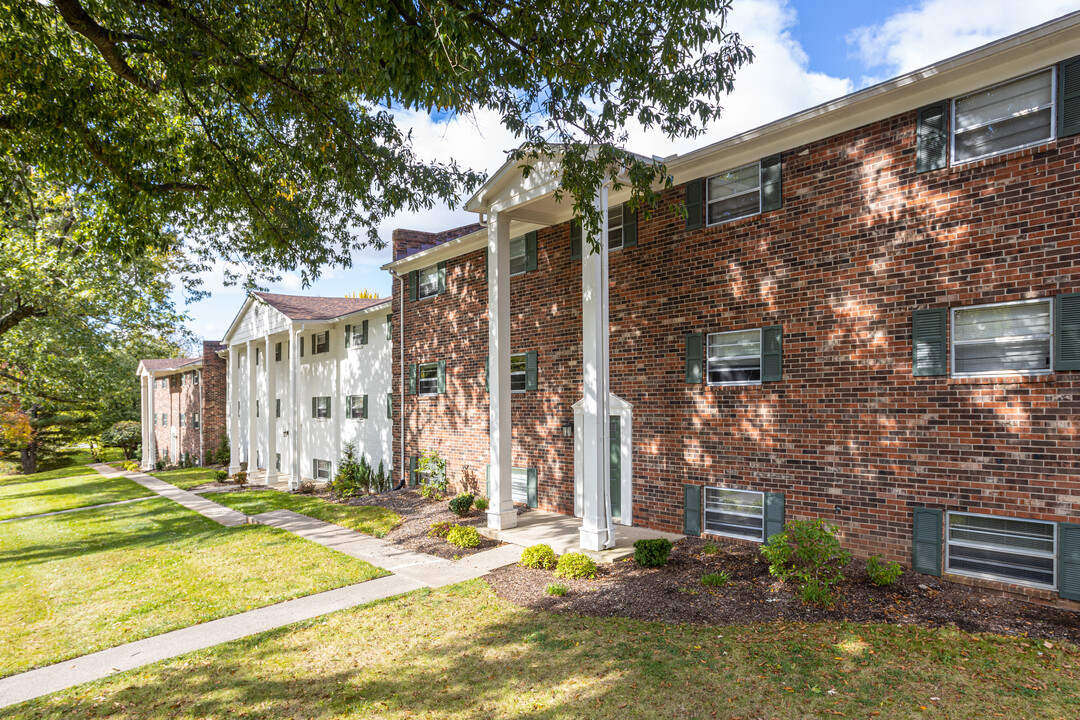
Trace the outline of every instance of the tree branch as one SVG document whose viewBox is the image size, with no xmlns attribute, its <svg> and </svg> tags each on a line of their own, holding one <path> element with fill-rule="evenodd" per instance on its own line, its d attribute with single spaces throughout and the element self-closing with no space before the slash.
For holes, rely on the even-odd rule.
<svg viewBox="0 0 1080 720">
<path fill-rule="evenodd" d="M 26 305 L 21 302 L 21 299 L 17 298 L 15 308 L 0 317 L 0 335 L 4 334 L 26 319 L 44 317 L 48 315 L 48 311 L 31 305 Z"/>
<path fill-rule="evenodd" d="M 53 0 L 53 4 L 70 29 L 88 39 L 98 50 L 105 62 L 116 75 L 137 87 L 153 94 L 158 94 L 160 87 L 159 83 L 146 80 L 140 77 L 126 61 L 115 44 L 128 38 L 124 35 L 110 31 L 102 27 L 91 17 L 77 0 Z"/>
</svg>

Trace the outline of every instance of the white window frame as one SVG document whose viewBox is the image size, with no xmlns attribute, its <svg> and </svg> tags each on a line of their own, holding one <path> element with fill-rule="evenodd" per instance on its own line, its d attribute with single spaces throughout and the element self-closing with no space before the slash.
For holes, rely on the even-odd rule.
<svg viewBox="0 0 1080 720">
<path fill-rule="evenodd" d="M 764 543 L 766 530 L 766 501 L 765 492 L 724 486 L 705 486 L 702 496 L 702 532 L 707 535 L 725 537 Z M 707 529 L 708 505 L 708 494 L 709 490 L 744 493 L 759 496 L 761 500 L 761 535 L 760 539 L 734 533 L 722 532 Z M 746 513 L 733 512 L 728 514 L 744 517 L 757 517 Z"/>
<path fill-rule="evenodd" d="M 331 419 L 331 408 L 332 400 L 330 396 L 314 396 L 315 404 L 314 413 L 312 419 L 317 420 L 326 420 Z M 320 412 L 325 408 L 326 414 L 320 416 Z"/>
<path fill-rule="evenodd" d="M 346 397 L 346 412 L 345 416 L 347 420 L 363 420 L 363 395 L 350 395 Z M 354 416 L 353 411 L 359 413 Z"/>
<path fill-rule="evenodd" d="M 949 326 L 950 376 L 955 378 L 976 377 L 1044 376 L 1054 373 L 1055 355 L 1054 314 L 1054 299 L 1050 297 L 976 305 L 958 306 L 950 308 Z M 994 307 L 1043 303 L 1048 304 L 1049 318 L 1049 331 L 1047 335 L 1049 342 L 1049 364 L 1046 370 L 1010 370 L 1004 369 L 979 372 L 956 372 L 955 350 L 957 343 L 955 339 L 956 311 L 975 310 Z M 1043 335 L 1027 335 L 1023 336 L 1008 336 L 1005 340 L 1026 340 L 1040 339 Z M 991 341 L 981 340 L 979 341 L 960 341 L 959 344 L 983 344 Z"/>
<path fill-rule="evenodd" d="M 510 277 L 515 277 L 527 273 L 528 259 L 527 244 L 525 236 L 523 235 L 511 239 L 509 245 L 509 260 L 511 269 L 510 273 Z M 521 269 L 515 272 L 513 269 L 513 264 L 515 260 L 520 260 L 521 265 Z M 521 249 L 516 254 L 514 250 Z"/>
<path fill-rule="evenodd" d="M 192 418 L 193 416 L 193 422 L 192 429 L 199 429 L 201 426 L 201 418 L 199 413 L 193 413 Z"/>
<path fill-rule="evenodd" d="M 1058 555 L 1060 551 L 1058 522 L 985 513 L 977 513 L 954 511 L 946 511 L 944 532 L 945 556 L 945 571 L 949 574 L 990 580 L 1015 585 L 1052 590 L 1057 590 L 1059 580 L 1058 575 Z M 1050 558 L 1054 580 L 1052 584 L 1019 581 L 1015 578 L 989 573 L 980 573 L 967 570 L 955 570 L 951 568 L 951 549 L 954 544 L 963 547 L 985 548 L 989 550 L 1009 552 L 1004 546 L 984 545 L 967 541 L 950 541 L 950 520 L 951 516 L 967 516 L 986 517 L 1020 521 L 1052 526 L 1053 532 L 1053 543 L 1054 549 L 1052 553 L 1030 551 L 1033 557 Z"/>
<path fill-rule="evenodd" d="M 352 324 L 350 328 L 348 343 L 348 348 L 351 349 L 361 347 L 363 343 L 361 342 L 363 338 L 362 327 L 363 320 L 358 323 Z"/>
<path fill-rule="evenodd" d="M 197 370 L 192 373 L 193 385 L 196 386 L 200 385 L 201 377 L 201 370 Z"/>
<path fill-rule="evenodd" d="M 623 248 L 625 239 L 623 218 L 624 214 L 623 204 L 619 204 L 608 208 L 608 247 L 609 251 L 616 250 L 620 250 Z M 613 244 L 611 239 L 612 233 L 617 229 L 620 237 L 617 245 Z M 617 225 L 612 224 L 611 212 L 617 210 L 618 221 Z"/>
<path fill-rule="evenodd" d="M 312 479 L 316 481 L 324 479 L 328 481 L 332 478 L 332 465 L 331 461 L 312 458 L 312 468 L 313 472 Z M 325 464 L 326 473 L 324 477 L 322 474 L 322 464 Z"/>
<path fill-rule="evenodd" d="M 951 167 L 956 167 L 1046 144 L 1054 141 L 1057 137 L 1057 67 L 1052 65 L 1049 69 L 1051 74 L 1050 87 L 1050 135 L 1044 139 L 958 161 L 956 157 L 956 137 L 959 131 L 956 122 L 956 110 L 957 102 L 990 90 L 996 87 L 1046 72 L 1045 68 L 984 87 L 950 101 L 949 132 L 950 137 L 949 158 Z M 1046 105 L 1034 109 L 998 118 L 989 122 L 962 129 L 966 131 L 1046 109 Z"/>
<path fill-rule="evenodd" d="M 434 265 L 420 269 L 417 275 L 417 299 L 421 300 L 437 296 L 438 294 L 438 265 Z M 431 279 L 429 285 L 430 291 L 425 292 L 425 275 L 430 273 Z"/>
<path fill-rule="evenodd" d="M 762 214 L 761 205 L 761 165 L 759 161 L 726 170 L 720 173 L 705 178 L 705 211 L 706 227 L 712 227 Z M 738 171 L 752 166 L 757 167 L 758 185 L 755 190 L 746 191 L 720 199 L 713 199 L 709 197 L 710 191 L 710 180 L 726 173 Z M 748 195 L 755 191 L 758 197 L 757 210 L 748 214 L 724 219 L 713 222 L 708 222 L 710 204 L 736 197 Z"/>
<path fill-rule="evenodd" d="M 417 395 L 427 397 L 438 396 L 438 362 L 431 362 L 429 363 L 422 363 L 417 366 Z M 433 378 L 427 378 L 434 383 L 434 389 L 429 392 L 425 392 L 423 388 L 425 379 L 423 375 L 425 368 L 430 368 L 434 370 L 434 374 Z"/>
<path fill-rule="evenodd" d="M 762 368 L 762 343 L 761 328 L 746 328 L 738 330 L 730 330 L 710 333 L 706 335 L 704 351 L 704 368 L 706 385 L 716 387 L 754 386 L 762 384 L 761 378 Z M 757 356 L 758 362 L 759 376 L 758 380 L 710 382 L 709 377 L 710 364 L 709 355 L 710 340 L 712 336 L 746 332 L 752 330 L 756 330 L 758 334 L 759 351 Z M 739 356 L 728 360 L 747 359 L 754 356 Z"/>
<path fill-rule="evenodd" d="M 516 353 L 511 355 L 510 369 L 511 391 L 512 394 L 524 394 L 527 390 L 528 378 L 527 357 L 527 353 Z M 515 371 L 513 368 L 515 359 L 519 358 L 524 365 L 523 370 Z M 515 375 L 521 377 L 521 389 L 514 389 L 514 381 Z"/>
<path fill-rule="evenodd" d="M 183 413 L 179 413 L 178 416 L 178 427 L 180 428 L 184 428 L 185 426 L 185 414 Z"/>
</svg>

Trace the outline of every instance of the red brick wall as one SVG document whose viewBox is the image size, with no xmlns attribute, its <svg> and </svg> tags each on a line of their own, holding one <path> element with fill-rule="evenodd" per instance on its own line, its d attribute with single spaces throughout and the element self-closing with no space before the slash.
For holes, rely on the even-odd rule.
<svg viewBox="0 0 1080 720">
<path fill-rule="evenodd" d="M 911 371 L 911 311 L 917 308 L 963 306 L 1080 291 L 1080 232 L 1074 229 L 1078 189 L 1076 138 L 964 166 L 918 175 L 914 172 L 915 116 L 909 113 L 784 153 L 782 210 L 690 232 L 668 205 L 683 198 L 682 186 L 667 192 L 652 219 L 639 221 L 639 245 L 610 254 L 611 390 L 634 406 L 634 523 L 678 532 L 682 526 L 682 486 L 685 482 L 784 492 L 789 518 L 827 517 L 839 526 L 844 544 L 860 555 L 876 553 L 910 563 L 911 508 L 917 505 L 1074 522 L 1080 516 L 1077 417 L 1080 407 L 1080 372 L 1036 378 L 914 378 Z M 580 394 L 580 263 L 569 259 L 567 225 L 539 231 L 537 271 L 511 280 L 512 351 L 539 350 L 540 391 L 513 397 L 514 465 L 538 467 L 540 507 L 570 513 L 573 505 L 572 443 L 558 431 Z M 438 398 L 407 398 L 405 455 L 433 446 L 449 455 L 452 480 L 466 463 L 483 469 L 487 454 L 487 397 L 482 384 L 486 347 L 486 294 L 482 252 L 448 262 L 448 294 L 406 304 L 406 363 L 446 359 L 449 391 Z M 771 326 L 784 327 L 784 381 L 748 387 L 689 386 L 684 383 L 685 334 Z"/>
<path fill-rule="evenodd" d="M 226 362 L 215 353 L 222 346 L 216 342 L 204 342 L 200 384 L 193 384 L 193 369 L 175 371 L 170 374 L 157 373 L 154 382 L 154 412 L 157 421 L 151 425 L 154 434 L 159 459 L 169 453 L 169 463 L 177 464 L 187 452 L 195 462 L 208 462 L 226 431 L 225 415 L 226 405 Z M 173 455 L 171 438 L 174 427 L 177 434 L 177 454 Z M 193 427 L 193 415 L 199 412 L 201 423 L 201 444 L 200 429 Z M 168 425 L 161 425 L 162 413 L 168 413 Z M 169 379 L 168 388 L 161 387 L 162 378 Z M 184 427 L 179 427 L 180 413 L 184 414 Z"/>
<path fill-rule="evenodd" d="M 227 436 L 226 412 L 227 404 L 227 361 L 217 356 L 216 352 L 224 346 L 218 342 L 203 341 L 202 393 L 202 420 L 204 456 L 203 462 L 209 464 L 223 437 Z"/>
</svg>

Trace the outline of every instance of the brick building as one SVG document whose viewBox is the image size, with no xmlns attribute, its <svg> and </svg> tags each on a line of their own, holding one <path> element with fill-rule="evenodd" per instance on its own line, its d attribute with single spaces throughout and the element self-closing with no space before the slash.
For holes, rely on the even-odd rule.
<svg viewBox="0 0 1080 720">
<path fill-rule="evenodd" d="M 580 230 L 568 202 L 555 202 L 558 168 L 540 163 L 526 181 L 512 164 L 502 169 L 467 203 L 486 223 L 435 235 L 402 230 L 394 236 L 394 387 L 402 402 L 393 437 L 401 478 L 415 480 L 415 458 L 426 449 L 446 457 L 452 485 L 488 489 L 491 527 L 511 526 L 513 502 L 583 517 L 582 547 L 602 548 L 611 522 L 762 542 L 788 519 L 826 518 L 838 526 L 843 544 L 861 556 L 878 554 L 935 575 L 1064 605 L 1080 600 L 1080 231 L 1076 227 L 1080 182 L 1080 18 L 1075 14 L 665 162 L 675 184 L 649 216 L 629 210 L 627 190 L 598 189 L 594 202 L 607 215 L 602 228 Z"/>
<path fill-rule="evenodd" d="M 202 356 L 187 358 L 146 359 L 140 361 L 138 371 L 141 387 L 143 469 L 150 470 L 159 459 L 173 465 L 185 461 L 196 464 L 207 463 L 225 434 L 226 387 L 225 362 L 217 353 L 225 348 L 221 343 L 208 341 L 203 343 Z"/>
</svg>

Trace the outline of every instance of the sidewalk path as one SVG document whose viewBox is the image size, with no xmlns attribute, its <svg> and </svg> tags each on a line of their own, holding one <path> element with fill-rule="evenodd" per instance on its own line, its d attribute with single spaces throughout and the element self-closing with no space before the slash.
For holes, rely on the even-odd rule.
<svg viewBox="0 0 1080 720">
<path fill-rule="evenodd" d="M 316 617 L 324 614 L 391 597 L 426 587 L 436 588 L 480 577 L 497 568 L 517 562 L 524 548 L 514 545 L 505 545 L 455 561 L 402 549 L 388 542 L 286 510 L 278 510 L 249 517 L 145 474 L 117 471 L 108 465 L 90 465 L 106 477 L 125 476 L 163 496 L 228 526 L 255 522 L 283 529 L 309 540 L 391 571 L 392 575 L 276 604 L 148 638 L 5 678 L 0 679 L 0 708 L 9 706 L 149 664 Z"/>
</svg>

